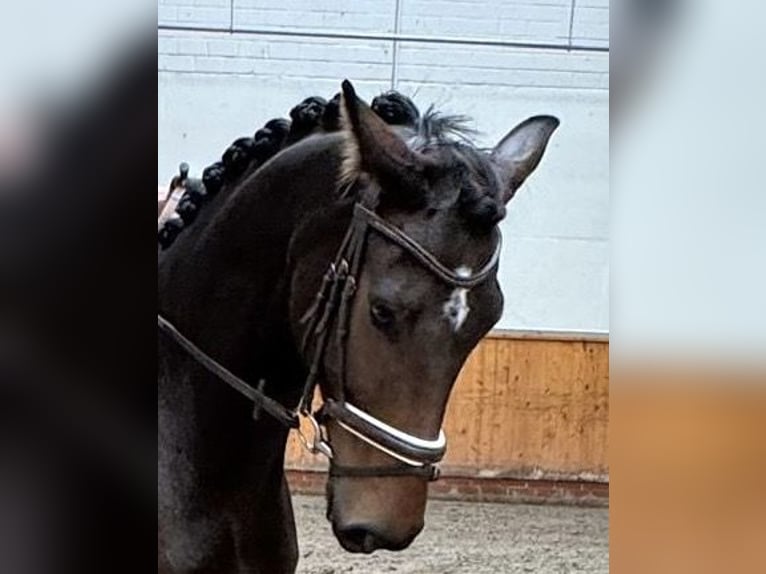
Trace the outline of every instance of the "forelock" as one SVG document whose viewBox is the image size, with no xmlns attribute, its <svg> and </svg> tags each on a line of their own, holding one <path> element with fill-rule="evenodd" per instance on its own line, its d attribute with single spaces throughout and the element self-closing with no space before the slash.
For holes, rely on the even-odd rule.
<svg viewBox="0 0 766 574">
<path fill-rule="evenodd" d="M 464 128 L 465 118 L 458 118 L 458 123 L 454 123 L 454 117 L 441 116 L 436 124 L 432 124 L 409 139 L 410 146 L 422 153 L 437 157 L 444 170 L 460 188 L 455 200 L 462 215 L 470 227 L 481 230 L 489 230 L 504 218 L 506 212 L 502 197 L 500 183 L 487 151 L 476 148 L 467 137 L 471 131 Z M 436 197 L 432 200 L 438 203 L 440 198 Z"/>
</svg>

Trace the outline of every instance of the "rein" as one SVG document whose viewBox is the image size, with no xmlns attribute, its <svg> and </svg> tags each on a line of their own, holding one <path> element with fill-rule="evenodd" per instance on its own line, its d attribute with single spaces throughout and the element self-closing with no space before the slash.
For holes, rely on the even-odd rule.
<svg viewBox="0 0 766 574">
<path fill-rule="evenodd" d="M 158 326 L 160 330 L 168 335 L 194 359 L 202 366 L 255 404 L 254 417 L 262 410 L 266 412 L 282 424 L 293 429 L 299 428 L 300 422 L 297 413 L 286 408 L 278 402 L 270 398 L 258 389 L 253 387 L 232 373 L 213 359 L 182 334 L 165 318 L 158 314 Z"/>
<path fill-rule="evenodd" d="M 446 267 L 430 252 L 405 233 L 360 203 L 355 203 L 351 222 L 333 262 L 329 265 L 313 303 L 300 321 L 306 326 L 301 346 L 304 356 L 314 351 L 298 408 L 291 410 L 266 395 L 258 388 L 251 386 L 218 363 L 177 330 L 170 322 L 158 313 L 158 326 L 204 368 L 254 403 L 254 418 L 264 411 L 288 428 L 297 430 L 302 443 L 313 454 L 321 453 L 330 460 L 330 477 L 417 476 L 436 481 L 439 474 L 437 464 L 446 452 L 446 439 L 442 429 L 434 440 L 417 437 L 389 425 L 345 400 L 346 346 L 352 301 L 356 291 L 357 281 L 363 262 L 368 233 L 374 232 L 407 252 L 426 269 L 447 285 L 457 288 L 472 288 L 484 282 L 497 268 L 501 247 L 501 234 L 495 227 L 496 243 L 494 252 L 478 272 L 468 277 L 460 275 Z M 331 419 L 356 438 L 397 460 L 395 465 L 358 467 L 341 465 L 335 462 L 331 446 L 325 436 L 322 424 Z M 339 355 L 340 374 L 335 377 L 321 407 L 312 413 L 311 404 L 316 386 L 325 369 L 325 357 L 333 334 Z M 302 418 L 310 422 L 311 436 L 306 435 L 299 424 Z"/>
</svg>

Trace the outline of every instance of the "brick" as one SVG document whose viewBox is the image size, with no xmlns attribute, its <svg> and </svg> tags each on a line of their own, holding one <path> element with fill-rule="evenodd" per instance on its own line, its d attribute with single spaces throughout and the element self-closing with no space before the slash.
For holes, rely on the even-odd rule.
<svg viewBox="0 0 766 574">
<path fill-rule="evenodd" d="M 195 71 L 196 68 L 194 58 L 190 56 L 160 54 L 158 57 L 158 69 L 163 71 L 186 72 L 190 72 Z"/>
<path fill-rule="evenodd" d="M 178 22 L 178 9 L 174 6 L 168 6 L 158 5 L 158 24 L 172 24 Z"/>
<path fill-rule="evenodd" d="M 207 41 L 201 38 L 193 37 L 178 37 L 177 48 L 179 54 L 190 55 L 203 55 L 207 54 Z"/>
<path fill-rule="evenodd" d="M 256 70 L 255 61 L 230 57 L 214 56 L 198 56 L 194 58 L 194 65 L 195 71 L 202 72 L 210 72 L 222 74 L 229 74 L 233 75 L 254 73 Z"/>
<path fill-rule="evenodd" d="M 224 56 L 233 57 L 238 55 L 239 47 L 241 43 L 235 40 L 227 39 L 212 39 L 207 41 L 207 54 L 211 56 Z"/>
<path fill-rule="evenodd" d="M 301 29 L 314 29 L 363 32 L 392 32 L 394 27 L 395 4 L 391 2 L 372 2 L 362 3 L 349 1 L 328 3 L 260 2 L 237 2 L 235 9 L 235 21 L 239 27 L 286 29 L 290 30 Z"/>
<path fill-rule="evenodd" d="M 429 485 L 429 497 L 440 499 L 466 501 L 481 501 L 505 503 L 558 504 L 566 505 L 608 507 L 609 484 L 579 481 L 529 481 L 513 479 L 477 478 L 443 476 L 440 480 Z M 325 491 L 326 473 L 313 471 L 287 470 L 287 477 L 292 491 L 297 493 L 322 495 Z"/>
<path fill-rule="evenodd" d="M 444 0 L 407 0 L 402 6 L 402 32 L 409 33 L 462 36 L 544 42 L 551 42 L 568 36 L 570 0 L 563 0 L 540 3 L 531 3 L 526 0 L 508 0 L 501 2 L 486 0 L 475 2 L 460 2 Z"/>
<path fill-rule="evenodd" d="M 164 36 L 158 36 L 158 54 L 168 54 L 173 55 L 178 53 L 178 39 L 174 37 Z"/>
<path fill-rule="evenodd" d="M 572 33 L 574 43 L 583 43 L 589 45 L 608 45 L 609 37 L 609 11 L 608 6 L 595 6 L 581 5 L 578 3 L 574 15 Z"/>
</svg>

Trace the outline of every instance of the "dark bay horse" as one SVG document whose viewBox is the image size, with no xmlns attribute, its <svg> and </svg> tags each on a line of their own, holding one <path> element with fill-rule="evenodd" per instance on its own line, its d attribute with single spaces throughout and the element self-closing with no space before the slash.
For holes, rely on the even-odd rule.
<svg viewBox="0 0 766 574">
<path fill-rule="evenodd" d="M 444 448 L 441 424 L 452 385 L 468 354 L 500 317 L 503 301 L 496 277 L 500 235 L 497 227 L 507 204 L 539 162 L 559 120 L 548 115 L 529 118 L 508 133 L 491 151 L 478 150 L 460 135 L 457 123 L 436 114 L 405 110 L 403 123 L 391 118 L 385 105 L 370 107 L 357 97 L 350 83 L 344 81 L 342 95 L 322 105 L 315 118 L 335 107 L 339 121 L 292 139 L 293 127 L 278 126 L 280 151 L 257 168 L 240 161 L 239 176 L 214 195 L 208 193 L 219 172 L 209 171 L 195 190 L 208 203 L 160 241 L 158 306 L 163 319 L 213 360 L 291 410 L 318 384 L 326 402 L 316 419 L 326 428 L 325 451 L 332 456 L 327 491 L 327 517 L 340 544 L 352 553 L 406 548 L 423 528 L 428 479 Z M 168 572 L 258 572 L 274 574 L 295 572 L 298 554 L 292 507 L 282 465 L 289 426 L 264 411 L 253 417 L 253 405 L 208 370 L 166 330 L 160 332 L 158 386 L 159 452 L 159 569 Z"/>
</svg>

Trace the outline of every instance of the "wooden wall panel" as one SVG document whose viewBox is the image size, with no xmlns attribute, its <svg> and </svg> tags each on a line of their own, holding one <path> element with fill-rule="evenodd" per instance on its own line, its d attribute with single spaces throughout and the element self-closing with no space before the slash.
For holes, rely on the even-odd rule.
<svg viewBox="0 0 766 574">
<path fill-rule="evenodd" d="M 464 366 L 449 403 L 445 428 L 450 443 L 444 467 L 491 476 L 496 475 L 535 478 L 604 479 L 607 473 L 608 383 L 608 343 L 601 342 L 539 340 L 490 337 L 481 343 Z"/>
<path fill-rule="evenodd" d="M 443 465 L 446 474 L 491 477 L 540 478 L 559 480 L 608 480 L 607 445 L 608 413 L 608 342 L 604 340 L 585 340 L 581 337 L 553 337 L 541 335 L 497 333 L 486 337 L 474 351 L 462 370 L 450 400 L 445 425 L 448 441 L 448 451 Z M 287 467 L 297 469 L 318 469 L 327 467 L 325 461 L 307 454 L 293 436 L 288 447 Z"/>
</svg>

